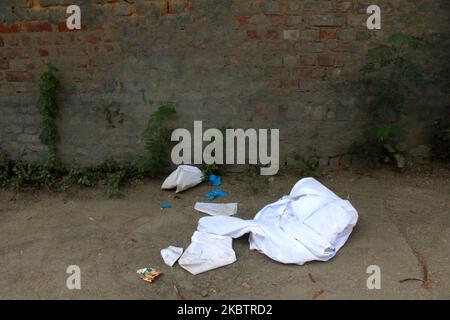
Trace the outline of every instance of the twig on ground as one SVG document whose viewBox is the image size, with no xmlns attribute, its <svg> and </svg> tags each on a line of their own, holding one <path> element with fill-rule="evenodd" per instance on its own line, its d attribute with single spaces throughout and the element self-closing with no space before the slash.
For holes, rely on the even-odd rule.
<svg viewBox="0 0 450 320">
<path fill-rule="evenodd" d="M 313 295 L 312 299 L 316 299 L 320 296 L 326 291 L 322 288 L 323 289 L 321 289 Z"/>
</svg>

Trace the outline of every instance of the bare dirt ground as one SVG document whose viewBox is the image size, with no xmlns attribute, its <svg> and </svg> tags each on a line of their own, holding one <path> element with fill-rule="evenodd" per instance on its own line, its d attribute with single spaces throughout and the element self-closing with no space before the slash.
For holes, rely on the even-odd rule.
<svg viewBox="0 0 450 320">
<path fill-rule="evenodd" d="M 73 189 L 64 193 L 0 191 L 0 299 L 180 299 L 175 289 L 187 299 L 324 299 L 450 299 L 450 169 L 437 166 L 415 169 L 402 174 L 387 169 L 366 171 L 350 170 L 330 172 L 318 179 L 343 198 L 348 198 L 359 212 L 360 218 L 357 226 L 346 244 L 330 262 L 314 262 L 301 266 L 280 264 L 255 251 L 250 251 L 247 236 L 233 242 L 238 259 L 234 264 L 195 276 L 176 265 L 172 268 L 164 265 L 159 250 L 170 245 L 187 247 L 198 221 L 203 215 L 193 209 L 194 202 L 206 200 L 201 196 L 211 189 L 206 183 L 174 198 L 172 192 L 160 191 L 160 180 L 137 183 L 123 189 L 123 197 L 111 200 L 105 199 L 103 186 L 93 189 Z M 257 194 L 246 191 L 247 180 L 238 174 L 231 174 L 224 177 L 222 189 L 231 193 L 225 202 L 239 201 L 238 217 L 250 219 L 265 205 L 288 193 L 299 177 L 286 174 L 275 177 Z M 81 290 L 67 290 L 66 285 L 66 267 L 77 264 L 81 269 Z M 366 285 L 368 265 L 378 265 L 381 269 L 381 290 L 368 290 Z M 137 276 L 136 269 L 148 266 L 158 267 L 164 274 L 153 283 L 146 283 Z M 427 266 L 430 285 L 424 286 L 418 281 L 398 282 L 405 278 L 423 278 L 423 265 Z M 160 204 L 170 202 L 173 209 L 161 210 Z"/>
</svg>

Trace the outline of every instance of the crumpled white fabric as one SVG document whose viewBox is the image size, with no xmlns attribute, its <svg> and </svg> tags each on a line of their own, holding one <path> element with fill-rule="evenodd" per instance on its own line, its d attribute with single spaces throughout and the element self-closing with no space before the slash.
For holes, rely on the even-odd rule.
<svg viewBox="0 0 450 320">
<path fill-rule="evenodd" d="M 225 216 L 205 217 L 199 220 L 198 231 L 211 234 L 235 238 L 250 232 L 249 240 L 251 249 L 257 250 L 274 260 L 287 264 L 295 264 L 302 265 L 311 260 L 327 261 L 335 256 L 338 250 L 344 245 L 358 220 L 358 213 L 349 201 L 340 198 L 316 180 L 312 178 L 306 178 L 301 180 L 294 186 L 289 195 L 282 198 L 276 202 L 268 205 L 258 212 L 253 220 L 243 220 L 238 218 Z M 196 250 L 203 250 L 199 246 Z M 216 267 L 220 262 L 216 260 Z"/>
<path fill-rule="evenodd" d="M 161 189 L 171 189 L 176 188 L 176 193 L 182 192 L 199 184 L 203 181 L 203 175 L 202 171 L 198 168 L 194 166 L 184 165 L 180 165 L 177 169 L 168 176 L 163 183 Z"/>
<path fill-rule="evenodd" d="M 161 255 L 164 261 L 168 266 L 172 267 L 181 256 L 183 253 L 183 248 L 172 246 L 170 246 L 166 248 L 161 250 Z"/>
<path fill-rule="evenodd" d="M 192 242 L 178 261 L 179 265 L 194 275 L 204 272 L 230 264 L 236 262 L 236 256 L 234 251 L 232 248 L 232 237 L 217 235 L 209 233 L 196 231 L 192 237 Z"/>
</svg>

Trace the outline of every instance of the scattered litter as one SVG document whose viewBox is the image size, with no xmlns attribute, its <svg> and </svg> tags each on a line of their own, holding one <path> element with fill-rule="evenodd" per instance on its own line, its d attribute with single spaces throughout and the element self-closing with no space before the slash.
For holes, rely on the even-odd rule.
<svg viewBox="0 0 450 320">
<path fill-rule="evenodd" d="M 316 281 L 311 273 L 308 273 L 308 276 L 312 283 L 316 283 Z"/>
<path fill-rule="evenodd" d="M 93 222 L 96 220 L 92 217 L 89 217 L 89 220 Z"/>
<path fill-rule="evenodd" d="M 170 204 L 164 203 L 166 204 L 163 204 L 159 207 L 162 209 L 168 209 L 172 208 L 172 205 Z"/>
<path fill-rule="evenodd" d="M 177 169 L 168 176 L 164 182 L 161 188 L 164 189 L 172 189 L 176 188 L 176 193 L 182 192 L 199 184 L 203 181 L 203 173 L 197 167 L 185 165 L 180 165 Z"/>
<path fill-rule="evenodd" d="M 144 268 L 137 270 L 137 272 L 143 280 L 151 283 L 152 282 L 158 277 L 163 274 L 160 271 L 153 268 Z"/>
<path fill-rule="evenodd" d="M 230 264 L 236 262 L 236 256 L 232 246 L 232 237 L 217 235 L 210 233 L 195 231 L 192 237 L 192 242 L 181 257 L 178 263 L 184 269 L 195 275 L 204 272 Z"/>
<path fill-rule="evenodd" d="M 183 253 L 183 248 L 176 247 L 172 246 L 168 246 L 170 247 L 161 250 L 161 255 L 165 263 L 171 267 L 172 267 L 181 256 Z"/>
<path fill-rule="evenodd" d="M 193 237 L 193 241 L 180 260 L 180 265 L 192 273 L 196 274 L 235 262 L 235 256 L 232 246 L 232 238 L 237 238 L 249 232 L 250 250 L 256 250 L 281 263 L 302 265 L 311 260 L 327 261 L 334 257 L 338 251 L 346 242 L 358 220 L 358 214 L 349 201 L 340 198 L 316 180 L 312 178 L 306 178 L 299 181 L 293 188 L 289 196 L 285 196 L 276 202 L 268 205 L 261 210 L 253 220 L 245 220 L 233 217 L 224 216 L 204 217 L 199 220 L 198 228 Z"/>
<path fill-rule="evenodd" d="M 128 243 L 130 244 L 139 242 L 135 239 L 133 238 L 132 238 L 130 239 L 129 239 Z"/>
<path fill-rule="evenodd" d="M 228 216 L 235 215 L 237 212 L 238 204 L 236 203 L 211 203 L 197 202 L 195 205 L 195 210 L 214 216 L 222 215 L 223 216 Z"/>
<path fill-rule="evenodd" d="M 326 291 L 322 288 L 323 289 L 321 289 L 313 295 L 312 299 L 316 299 L 320 296 Z"/>
<path fill-rule="evenodd" d="M 212 186 L 220 186 L 221 184 L 221 176 L 218 176 L 211 174 L 209 176 L 209 181 L 210 181 Z"/>
<path fill-rule="evenodd" d="M 226 197 L 228 196 L 228 192 L 225 192 L 220 189 L 216 189 L 216 190 L 213 189 L 208 193 L 203 196 L 207 198 L 210 200 L 215 200 L 216 197 Z"/>
</svg>

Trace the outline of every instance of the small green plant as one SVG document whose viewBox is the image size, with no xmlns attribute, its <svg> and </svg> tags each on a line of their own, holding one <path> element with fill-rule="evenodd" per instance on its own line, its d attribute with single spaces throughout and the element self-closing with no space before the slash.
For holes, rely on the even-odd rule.
<svg viewBox="0 0 450 320">
<path fill-rule="evenodd" d="M 430 46 L 427 41 L 422 38 L 403 33 L 395 33 L 388 39 L 387 44 L 381 44 L 368 51 L 368 61 L 361 70 L 365 78 L 363 82 L 365 91 L 371 97 L 367 104 L 372 123 L 367 130 L 365 141 L 353 145 L 353 151 L 376 164 L 381 163 L 394 164 L 401 169 L 405 168 L 407 147 L 405 130 L 402 124 L 403 117 L 407 110 L 407 98 L 411 96 L 424 81 L 424 77 L 420 70 L 420 64 L 417 60 L 423 60 L 424 55 L 428 52 Z"/>
<path fill-rule="evenodd" d="M 225 165 L 223 164 L 215 164 L 217 163 L 211 164 L 207 164 L 203 163 L 201 166 L 201 169 L 206 180 L 210 174 L 221 175 L 225 172 Z M 223 159 L 226 159 L 226 142 L 224 138 L 223 145 Z M 222 127 L 219 129 L 224 137 L 226 137 L 226 133 L 227 127 Z M 213 152 L 212 156 L 216 155 Z"/>
<path fill-rule="evenodd" d="M 219 164 L 205 164 L 203 163 L 200 168 L 201 169 L 203 173 L 204 179 L 208 180 L 209 175 L 213 174 L 216 175 L 222 175 L 223 173 L 223 166 Z"/>
<path fill-rule="evenodd" d="M 19 189 L 23 187 L 38 187 L 36 188 L 45 187 L 51 189 L 57 179 L 56 175 L 49 171 L 47 167 L 28 163 L 10 161 L 7 164 L 0 166 L 0 186 L 7 188 L 8 187 L 15 189 Z"/>
<path fill-rule="evenodd" d="M 48 149 L 48 155 L 47 166 L 52 169 L 55 165 L 57 160 L 56 156 L 57 148 L 57 141 L 58 137 L 56 123 L 56 119 L 58 112 L 57 96 L 60 85 L 58 80 L 55 75 L 56 69 L 50 62 L 47 66 L 47 70 L 41 75 L 40 93 L 39 102 L 38 100 L 39 109 L 42 119 L 42 130 L 39 137 L 43 144 L 47 145 Z"/>
<path fill-rule="evenodd" d="M 109 199 L 120 194 L 120 188 L 125 182 L 134 178 L 140 177 L 138 170 L 134 166 L 127 164 L 119 163 L 115 161 L 111 160 L 106 162 L 97 169 L 102 176 L 106 176 L 108 182 L 106 195 Z"/>
<path fill-rule="evenodd" d="M 108 187 L 107 192 L 106 194 L 108 198 L 111 198 L 120 194 L 120 187 L 121 185 L 124 181 L 126 177 L 126 171 L 124 170 L 120 170 L 113 173 L 108 174 Z"/>
<path fill-rule="evenodd" d="M 435 121 L 433 126 L 433 130 L 431 142 L 432 152 L 434 158 L 439 160 L 446 161 L 450 161 L 450 118 L 448 119 L 440 119 Z"/>
<path fill-rule="evenodd" d="M 176 111 L 176 105 L 172 103 L 163 103 L 152 116 L 143 135 L 146 147 L 146 154 L 140 157 L 134 165 L 120 163 L 110 160 L 98 166 L 89 168 L 66 168 L 56 159 L 56 139 L 57 135 L 55 119 L 57 113 L 56 96 L 58 82 L 54 76 L 55 68 L 49 64 L 47 72 L 42 77 L 40 108 L 43 119 L 43 130 L 41 134 L 41 140 L 49 146 L 49 153 L 48 160 L 44 165 L 11 161 L 4 152 L 0 152 L 0 187 L 18 189 L 26 187 L 34 187 L 39 188 L 44 186 L 53 191 L 67 189 L 74 185 L 85 187 L 90 187 L 94 186 L 103 180 L 107 180 L 107 191 L 105 195 L 109 198 L 119 195 L 121 186 L 127 181 L 134 178 L 142 178 L 146 176 L 154 176 L 168 166 L 170 153 L 170 131 L 164 126 L 164 122 Z"/>
<path fill-rule="evenodd" d="M 89 170 L 85 170 L 76 168 L 71 168 L 69 171 L 68 175 L 69 181 L 69 185 L 73 185 L 74 184 L 86 187 L 90 187 L 94 185 L 93 179 L 93 175 Z"/>
<path fill-rule="evenodd" d="M 170 134 L 170 130 L 164 126 L 165 122 L 174 114 L 176 113 L 177 104 L 170 102 L 166 102 L 161 104 L 157 111 L 153 113 L 144 132 L 143 137 L 145 143 L 146 153 L 140 157 L 136 162 L 136 166 L 141 175 L 153 177 L 168 167 L 169 163 L 171 143 Z"/>
<path fill-rule="evenodd" d="M 246 190 L 249 192 L 257 194 L 259 193 L 267 186 L 268 182 L 268 178 L 265 176 L 261 176 L 260 173 L 260 166 L 256 165 L 249 165 L 247 170 L 246 181 Z"/>
<path fill-rule="evenodd" d="M 301 177 L 317 177 L 321 175 L 319 164 L 319 160 L 317 157 L 303 158 L 297 155 L 293 158 L 286 162 L 287 169 L 292 171 L 297 174 Z"/>
</svg>

